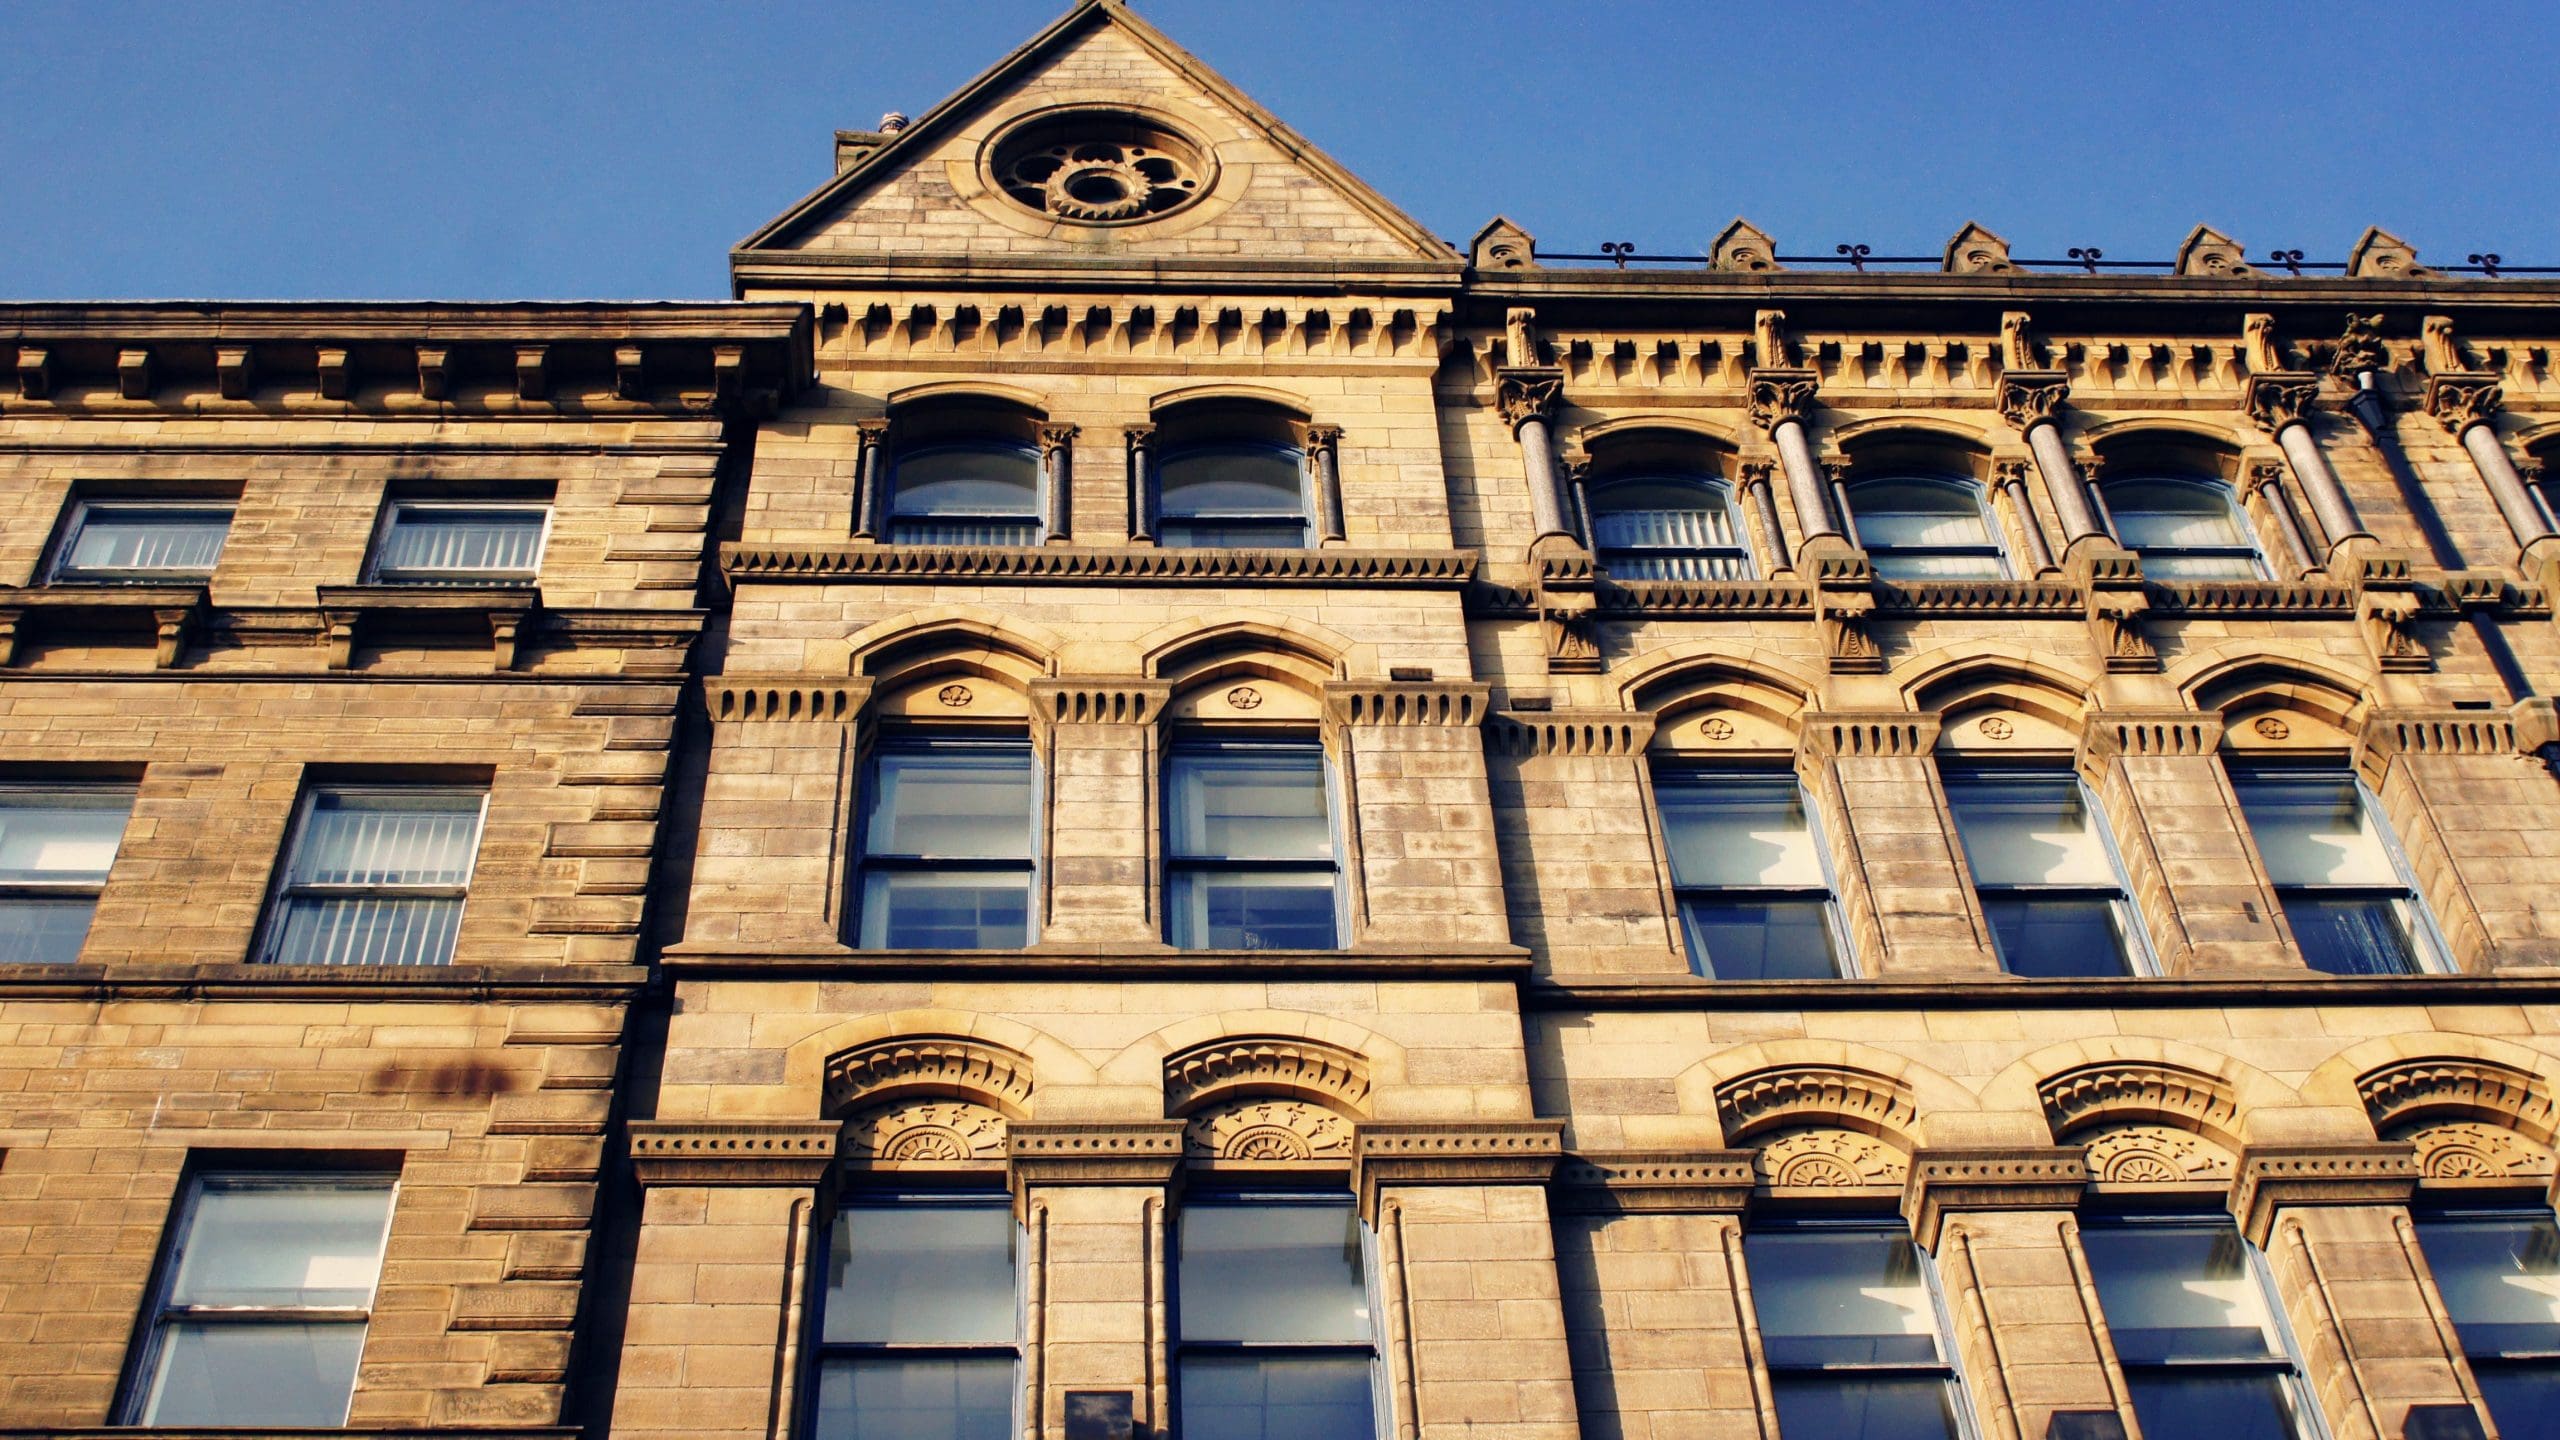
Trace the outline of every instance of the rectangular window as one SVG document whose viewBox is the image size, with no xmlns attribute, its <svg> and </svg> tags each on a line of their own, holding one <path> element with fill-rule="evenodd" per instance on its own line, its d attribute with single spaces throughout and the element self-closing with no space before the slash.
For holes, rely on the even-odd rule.
<svg viewBox="0 0 2560 1440">
<path fill-rule="evenodd" d="M 2388 975 L 2443 968 L 2430 924 L 2402 858 L 2359 780 L 2348 769 L 2233 764 L 2229 772 L 2251 832 L 2297 942 L 2312 968 L 2337 975 Z"/>
<path fill-rule="evenodd" d="M 227 537 L 233 511 L 227 504 L 85 501 L 76 506 L 53 570 L 54 581 L 82 583 L 200 582 L 211 575 Z"/>
<path fill-rule="evenodd" d="M 295 829 L 262 960 L 283 964 L 442 965 L 450 962 L 477 848 L 485 796 L 479 791 L 420 787 L 323 786 L 307 791 Z"/>
<path fill-rule="evenodd" d="M 122 1423 L 147 1426 L 338 1427 L 346 1423 L 393 1207 L 394 1181 L 390 1175 L 209 1172 L 187 1184 L 155 1287 L 155 1300 Z"/>
<path fill-rule="evenodd" d="M 130 790 L 100 787 L 0 786 L 0 963 L 68 963 L 78 960 L 99 896 L 120 846 L 134 798 Z"/>
<path fill-rule="evenodd" d="M 370 579 L 383 584 L 504 585 L 533 583 L 537 575 L 549 521 L 549 506 L 539 503 L 471 503 L 396 501 L 390 506 L 376 551 Z"/>
<path fill-rule="evenodd" d="M 2560 1231 L 2549 1208 L 2525 1210 L 2468 1210 L 2420 1214 L 2417 1227 L 2421 1248 L 2495 1425 L 2507 1440 L 2560 1440 Z"/>
<path fill-rule="evenodd" d="M 865 774 L 866 812 L 858 867 L 859 944 L 862 948 L 971 949 L 1019 948 L 1029 942 L 1028 908 L 1033 866 L 1033 766 L 1027 740 L 986 738 L 901 739 L 885 740 L 873 750 Z"/>
<path fill-rule="evenodd" d="M 1842 946 L 1818 831 L 1794 775 L 1776 771 L 1717 771 L 1665 766 L 1655 771 L 1654 782 L 1688 954 L 1698 974 L 1727 980 L 1784 980 L 1834 978 L 1842 973 Z"/>
<path fill-rule="evenodd" d="M 2083 1226 L 2082 1243 L 2141 1428 L 2146 1435 L 2210 1436 L 2217 1440 L 2300 1440 L 2317 1433 L 2308 1396 L 2259 1258 L 2226 1216 L 2131 1216 L 2094 1219 Z"/>
<path fill-rule="evenodd" d="M 1337 864 L 1324 752 L 1320 741 L 1232 741 L 1189 738 L 1177 740 L 1167 760 L 1168 933 L 1171 944 L 1183 949 L 1330 949 L 1338 946 Z"/>
<path fill-rule="evenodd" d="M 1186 1440 L 1375 1440 L 1374 1380 L 1377 1354 L 1365 1275 L 1362 1228 L 1348 1196 L 1266 1194 L 1194 1195 L 1181 1214 L 1178 1264 L 1177 1431 Z"/>
<path fill-rule="evenodd" d="M 1754 1227 L 1745 1237 L 1745 1257 L 1782 1435 L 1830 1440 L 1952 1440 L 1959 1435 L 1957 1387 L 1925 1258 L 1902 1224 L 1889 1222 L 1811 1221 Z"/>
<path fill-rule="evenodd" d="M 1942 775 L 1962 846 L 2003 967 L 2014 975 L 2032 978 L 2123 976 L 2133 971 L 2144 950 L 2125 881 L 2103 819 L 2079 778 L 2068 770 L 1950 770 Z"/>
<path fill-rule="evenodd" d="M 839 1209 L 827 1251 L 813 1435 L 824 1440 L 1004 1440 L 1016 1432 L 1014 1419 L 1019 1359 L 1015 1228 L 1009 1199 L 1001 1193 L 931 1192 L 862 1196 Z"/>
</svg>

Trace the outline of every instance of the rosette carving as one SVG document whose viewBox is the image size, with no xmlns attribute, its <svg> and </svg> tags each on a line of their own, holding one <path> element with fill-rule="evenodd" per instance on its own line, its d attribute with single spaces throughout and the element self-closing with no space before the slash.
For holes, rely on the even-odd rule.
<svg viewBox="0 0 2560 1440">
<path fill-rule="evenodd" d="M 1185 1152 L 1191 1158 L 1235 1162 L 1286 1163 L 1325 1160 L 1349 1160 L 1353 1147 L 1353 1122 L 1312 1102 L 1281 1099 L 1249 1099 L 1193 1114 L 1185 1128 Z"/>
<path fill-rule="evenodd" d="M 1001 1158 L 1005 1155 L 1006 1120 L 993 1108 L 966 1101 L 926 1099 L 895 1102 L 863 1111 L 847 1124 L 845 1152 L 883 1164 L 950 1163 Z"/>
</svg>

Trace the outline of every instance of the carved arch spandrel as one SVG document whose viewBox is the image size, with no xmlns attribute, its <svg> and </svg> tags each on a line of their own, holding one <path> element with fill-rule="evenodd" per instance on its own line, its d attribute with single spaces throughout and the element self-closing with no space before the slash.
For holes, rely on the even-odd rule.
<svg viewBox="0 0 2560 1440">
<path fill-rule="evenodd" d="M 843 674 L 867 676 L 888 684 L 919 675 L 929 667 L 974 668 L 975 673 L 1008 675 L 1021 683 L 1056 672 L 1060 637 L 1044 627 L 1026 624 L 992 610 L 971 606 L 942 606 L 889 616 L 841 640 L 814 646 L 808 668 L 814 671 L 840 666 Z M 949 665 L 955 656 L 966 661 L 966 665 Z"/>
<path fill-rule="evenodd" d="M 999 1161 L 1006 1155 L 1007 1118 L 994 1108 L 967 1100 L 919 1096 L 868 1106 L 851 1115 L 845 1127 L 842 1153 L 854 1163 L 878 1166 L 931 1165 Z"/>
<path fill-rule="evenodd" d="M 881 1040 L 832 1055 L 824 1066 L 823 1093 L 827 1114 L 846 1115 L 910 1096 L 965 1100 L 1011 1119 L 1028 1119 L 1034 1086 L 1033 1065 L 1029 1055 L 988 1041 L 949 1035 L 924 1035 Z"/>
<path fill-rule="evenodd" d="M 2037 1093 L 2056 1143 L 2085 1145 L 2092 1182 L 2113 1185 L 2166 1185 L 2229 1181 L 2240 1150 L 2240 1111 L 2227 1083 L 2217 1076 L 2172 1063 L 2122 1060 L 2097 1062 L 2061 1072 L 2038 1083 Z"/>
<path fill-rule="evenodd" d="M 2358 1075 L 2356 1084 L 2379 1138 L 2414 1143 L 2421 1175 L 2428 1180 L 2473 1181 L 2552 1175 L 2555 1138 L 2560 1138 L 2560 1110 L 2537 1075 L 2491 1059 L 2445 1056 L 2394 1061 Z"/>
<path fill-rule="evenodd" d="M 1305 1036 L 1245 1035 L 1211 1041 L 1170 1054 L 1164 1061 L 1165 1115 L 1181 1119 L 1205 1108 L 1243 1097 L 1274 1097 L 1310 1101 L 1355 1117 L 1366 1116 L 1371 1083 L 1367 1058 L 1355 1051 Z"/>
</svg>

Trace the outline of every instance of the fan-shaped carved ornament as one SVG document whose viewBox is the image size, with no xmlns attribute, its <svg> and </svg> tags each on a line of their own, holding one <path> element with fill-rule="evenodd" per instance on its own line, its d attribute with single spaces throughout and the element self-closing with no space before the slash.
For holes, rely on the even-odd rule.
<svg viewBox="0 0 2560 1440">
<path fill-rule="evenodd" d="M 1032 1067 L 1027 1055 L 982 1041 L 950 1036 L 924 1036 L 876 1042 L 833 1057 L 826 1066 L 824 1088 L 830 1113 L 844 1113 L 869 1101 L 920 1092 L 974 1100 L 1006 1112 L 1022 1113 L 1033 1090 Z"/>
<path fill-rule="evenodd" d="M 2480 1180 L 2548 1176 L 2554 1171 L 2553 1152 L 2500 1125 L 2473 1122 L 2455 1122 L 2416 1129 L 2404 1137 L 2414 1143 L 2420 1174 L 2427 1180 Z"/>
<path fill-rule="evenodd" d="M 1232 1037 L 1193 1047 L 1168 1057 L 1163 1068 L 1167 1114 L 1178 1118 L 1226 1098 L 1251 1095 L 1310 1099 L 1358 1114 L 1364 1112 L 1371 1085 L 1365 1058 L 1349 1050 L 1319 1041 L 1295 1037 Z"/>
<path fill-rule="evenodd" d="M 1754 1152 L 1754 1171 L 1759 1184 L 1769 1187 L 1831 1189 L 1902 1185 L 1908 1173 L 1908 1157 L 1896 1147 L 1866 1134 L 1833 1127 L 1806 1127 L 1774 1137 Z"/>
<path fill-rule="evenodd" d="M 1005 1155 L 1006 1121 L 993 1108 L 965 1101 L 927 1099 L 895 1102 L 863 1111 L 847 1124 L 845 1153 L 885 1164 L 943 1163 L 999 1159 Z"/>
<path fill-rule="evenodd" d="M 1230 1162 L 1290 1163 L 1323 1160 L 1348 1160 L 1352 1153 L 1353 1127 L 1346 1119 L 1310 1102 L 1298 1100 L 1251 1100 L 1207 1110 L 1192 1116 L 1185 1130 L 1185 1151 L 1189 1157 Z"/>
<path fill-rule="evenodd" d="M 2182 1130 L 2156 1124 L 2127 1124 L 2109 1128 L 2089 1140 L 2086 1157 L 2092 1183 L 2122 1185 L 2155 1185 L 2201 1182 L 2227 1182 L 2234 1172 L 2234 1157 L 2219 1144 Z"/>
<path fill-rule="evenodd" d="M 2458 1058 L 2400 1061 L 2365 1073 L 2357 1083 L 2378 1136 L 2387 1139 L 2411 1138 L 2406 1131 L 2451 1120 L 2478 1120 L 2513 1129 L 2534 1140 L 2549 1143 L 2560 1128 L 2560 1113 L 2529 1072 L 2494 1061 Z"/>
<path fill-rule="evenodd" d="M 1807 1122 L 1825 1122 L 1852 1130 L 1908 1141 L 1918 1114 L 1907 1086 L 1895 1079 L 1847 1067 L 1787 1066 L 1752 1072 L 1716 1088 L 1715 1100 L 1729 1143 L 1736 1143 L 1770 1131 Z"/>
<path fill-rule="evenodd" d="M 2229 1136 L 2237 1124 L 2237 1108 L 2224 1083 L 2215 1077 L 2179 1066 L 2145 1062 L 2102 1062 L 2069 1070 L 2042 1082 L 2037 1089 L 2053 1135 L 2060 1142 L 2095 1126 L 2124 1121 L 2160 1122 L 2211 1136 Z"/>
</svg>

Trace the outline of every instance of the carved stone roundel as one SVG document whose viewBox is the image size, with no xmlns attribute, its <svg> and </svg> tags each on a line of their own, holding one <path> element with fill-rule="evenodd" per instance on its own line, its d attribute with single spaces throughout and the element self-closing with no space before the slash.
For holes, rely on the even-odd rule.
<svg viewBox="0 0 2560 1440">
<path fill-rule="evenodd" d="M 1257 708 L 1263 703 L 1264 697 L 1257 688 L 1248 685 L 1235 687 L 1226 693 L 1225 699 L 1231 707 L 1241 710 L 1249 710 Z"/>
<path fill-rule="evenodd" d="M 1186 1128 L 1186 1152 L 1193 1157 L 1235 1162 L 1290 1162 L 1349 1157 L 1352 1129 L 1341 1117 L 1314 1104 L 1293 1100 L 1253 1100 L 1217 1108 L 1192 1116 Z"/>
<path fill-rule="evenodd" d="M 1771 1140 L 1756 1151 L 1755 1162 L 1762 1183 L 1775 1188 L 1836 1188 L 1902 1184 L 1907 1172 L 1907 1159 L 1895 1148 L 1866 1134 L 1829 1127 L 1816 1127 L 1794 1131 Z"/>
<path fill-rule="evenodd" d="M 1106 110 L 1077 110 L 1043 117 L 997 140 L 991 162 L 994 181 L 1010 198 L 1032 210 L 1062 220 L 1088 224 L 1126 223 L 1160 216 L 1186 206 L 1208 190 L 1213 174 L 1208 153 L 1197 143 L 1141 116 Z"/>
<path fill-rule="evenodd" d="M 974 698 L 973 691 L 966 684 L 952 683 L 944 686 L 936 693 L 938 702 L 947 708 L 963 708 L 971 704 Z"/>
<path fill-rule="evenodd" d="M 2290 736 L 2290 726 L 2284 719 L 2273 716 L 2266 716 L 2257 720 L 2253 727 L 2260 736 L 2272 740 L 2281 740 Z"/>
<path fill-rule="evenodd" d="M 1707 720 L 1701 728 L 1703 734 L 1711 740 L 1720 741 L 1730 739 L 1736 732 L 1735 727 L 1731 721 L 1720 716 Z"/>
<path fill-rule="evenodd" d="M 2012 722 L 2003 716 L 1993 715 L 1979 721 L 1978 730 L 1986 737 L 1993 740 L 2005 740 L 2011 738 L 2016 731 Z"/>
<path fill-rule="evenodd" d="M 894 1103 L 858 1114 L 847 1127 L 847 1152 L 887 1163 L 926 1163 L 998 1158 L 1004 1154 L 1005 1122 L 995 1110 L 965 1101 L 923 1100 Z"/>
</svg>

